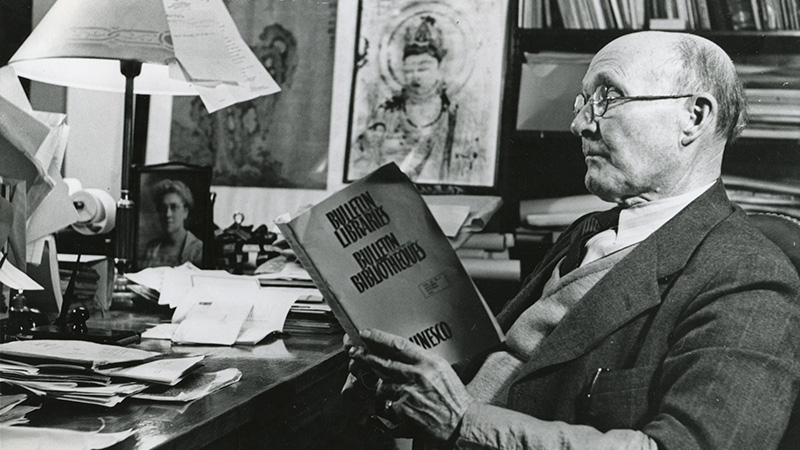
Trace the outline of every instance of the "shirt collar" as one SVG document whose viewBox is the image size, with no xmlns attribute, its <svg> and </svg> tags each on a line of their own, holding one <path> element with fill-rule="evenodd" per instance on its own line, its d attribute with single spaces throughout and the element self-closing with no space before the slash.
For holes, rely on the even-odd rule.
<svg viewBox="0 0 800 450">
<path fill-rule="evenodd" d="M 713 182 L 702 187 L 677 196 L 657 200 L 643 203 L 621 210 L 615 246 L 623 247 L 641 242 L 662 226 L 703 193 L 713 186 Z"/>
</svg>

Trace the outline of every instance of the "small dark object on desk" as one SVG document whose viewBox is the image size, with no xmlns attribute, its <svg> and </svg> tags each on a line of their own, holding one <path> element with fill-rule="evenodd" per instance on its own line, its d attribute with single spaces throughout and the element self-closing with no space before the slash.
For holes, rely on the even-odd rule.
<svg viewBox="0 0 800 450">
<path fill-rule="evenodd" d="M 78 306 L 71 308 L 74 298 L 75 281 L 79 264 L 76 264 L 63 297 L 63 302 L 61 306 L 61 313 L 52 325 L 33 327 L 29 332 L 32 339 L 56 339 L 81 340 L 104 344 L 125 345 L 140 342 L 140 333 L 128 330 L 93 329 L 88 327 L 86 322 L 89 318 L 89 313 L 84 306 Z M 76 263 L 80 262 L 80 255 L 78 255 Z"/>
<path fill-rule="evenodd" d="M 58 339 L 81 340 L 104 344 L 121 345 L 125 345 L 140 342 L 140 333 L 128 330 L 118 330 L 89 328 L 86 323 L 90 315 L 84 306 L 79 306 L 74 308 L 69 316 L 70 320 L 64 324 L 55 324 L 47 326 L 34 327 L 30 332 L 30 336 L 34 339 Z"/>
<path fill-rule="evenodd" d="M 270 231 L 267 226 L 263 224 L 254 229 L 253 225 L 243 225 L 244 215 L 237 212 L 233 217 L 234 221 L 232 225 L 216 234 L 214 243 L 215 261 L 215 266 L 235 274 L 244 274 L 247 270 L 247 262 L 254 263 L 256 267 L 269 259 L 279 256 L 281 251 L 271 245 L 277 240 L 277 234 Z M 249 252 L 252 247 L 257 248 L 257 254 L 254 262 L 249 261 Z"/>
</svg>

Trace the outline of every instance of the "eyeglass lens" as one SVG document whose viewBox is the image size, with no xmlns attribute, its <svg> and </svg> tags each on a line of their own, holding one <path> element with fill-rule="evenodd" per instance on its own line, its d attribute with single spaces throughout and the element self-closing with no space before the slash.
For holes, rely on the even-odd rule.
<svg viewBox="0 0 800 450">
<path fill-rule="evenodd" d="M 607 94 L 608 90 L 606 86 L 602 85 L 597 88 L 588 101 L 588 103 L 583 94 L 578 94 L 575 99 L 573 107 L 573 112 L 576 117 L 587 103 L 591 104 L 590 105 L 592 116 L 592 120 L 596 117 L 600 117 L 605 113 L 607 105 Z"/>
</svg>

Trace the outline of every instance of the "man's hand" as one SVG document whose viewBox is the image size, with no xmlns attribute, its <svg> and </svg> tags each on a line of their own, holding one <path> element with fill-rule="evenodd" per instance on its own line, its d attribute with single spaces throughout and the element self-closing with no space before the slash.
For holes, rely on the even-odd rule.
<svg viewBox="0 0 800 450">
<path fill-rule="evenodd" d="M 384 381 L 377 386 L 377 398 L 383 401 L 389 419 L 396 419 L 439 441 L 446 441 L 451 438 L 466 410 L 474 400 L 447 361 L 440 357 L 426 351 L 401 337 L 377 330 L 365 330 L 360 333 L 361 338 L 370 350 L 358 347 L 349 347 L 348 352 L 353 360 L 354 365 L 368 367 Z"/>
<path fill-rule="evenodd" d="M 363 365 L 352 359 L 349 361 L 349 373 L 341 392 L 343 396 L 347 397 L 356 396 L 363 399 L 368 396 L 375 396 L 377 388 L 381 380 L 373 372 Z M 349 354 L 352 352 L 353 345 L 346 333 L 343 338 L 343 347 L 345 352 Z"/>
</svg>

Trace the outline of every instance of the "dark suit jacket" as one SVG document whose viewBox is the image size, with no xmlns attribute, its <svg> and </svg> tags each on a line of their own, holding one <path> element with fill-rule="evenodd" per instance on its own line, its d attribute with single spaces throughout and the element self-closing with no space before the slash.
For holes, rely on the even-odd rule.
<svg viewBox="0 0 800 450">
<path fill-rule="evenodd" d="M 658 443 L 659 450 L 722 449 L 775 449 L 784 434 L 800 384 L 800 316 L 798 275 L 784 254 L 748 223 L 747 215 L 728 200 L 720 181 L 622 259 L 564 318 L 521 369 L 512 386 L 507 407 L 545 420 L 590 425 L 599 429 L 640 429 Z M 572 232 L 567 231 L 497 318 L 506 330 L 540 295 L 544 284 L 562 255 Z M 598 369 L 606 369 L 593 382 Z"/>
</svg>

